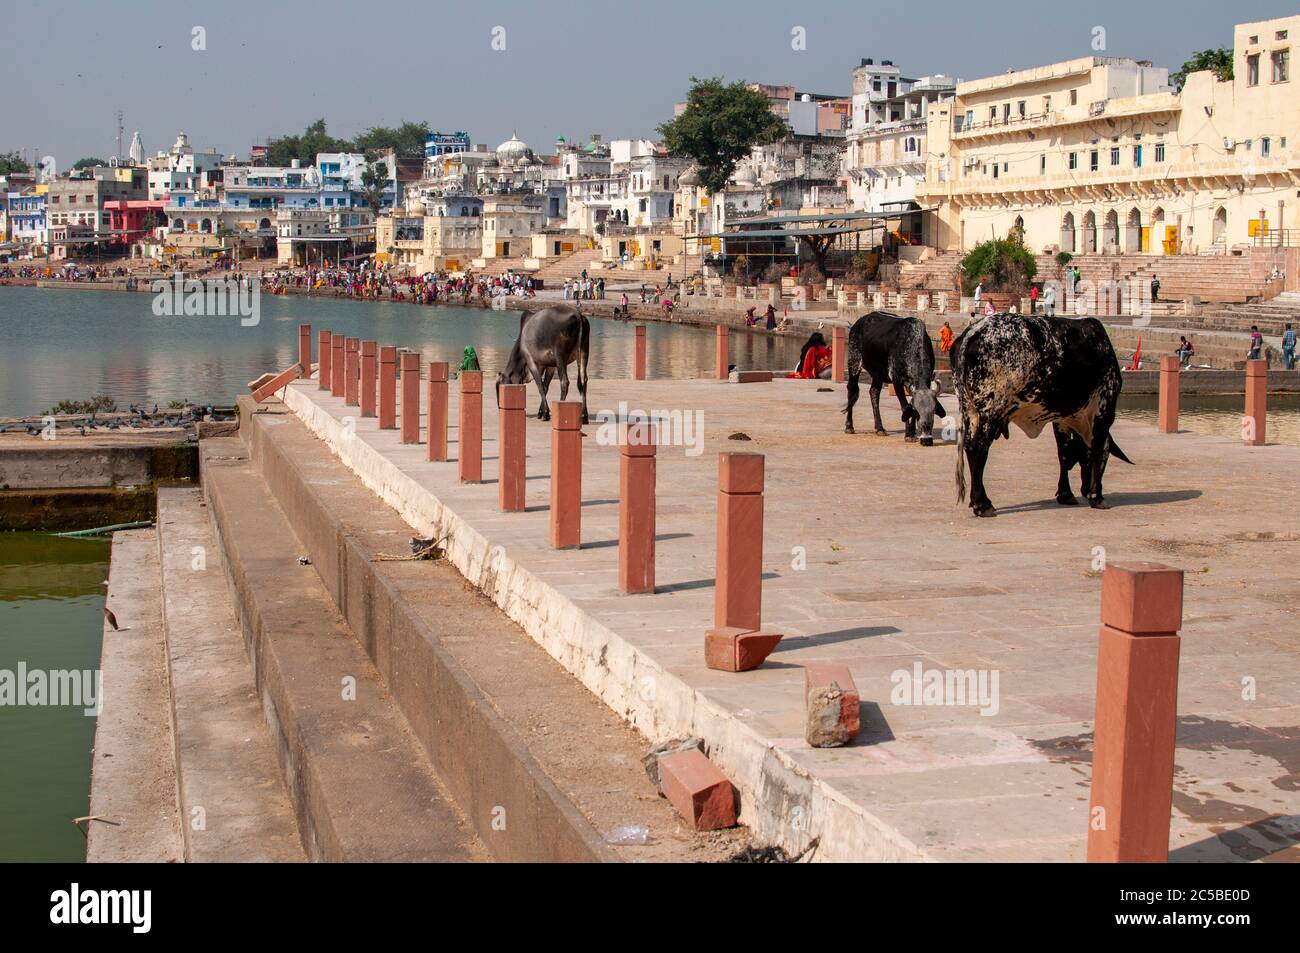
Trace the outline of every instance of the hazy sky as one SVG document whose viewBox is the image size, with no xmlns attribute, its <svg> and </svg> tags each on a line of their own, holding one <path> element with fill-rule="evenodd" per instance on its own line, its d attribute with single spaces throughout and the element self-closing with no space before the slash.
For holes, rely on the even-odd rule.
<svg viewBox="0 0 1300 953">
<path fill-rule="evenodd" d="M 584 139 L 593 131 L 610 138 L 649 135 L 683 97 L 693 74 L 790 84 L 807 91 L 848 94 L 851 70 L 862 57 L 893 59 L 908 76 L 941 72 L 965 79 L 1092 54 L 1094 27 L 1105 28 L 1106 55 L 1130 56 L 1177 68 L 1191 51 L 1232 43 L 1232 24 L 1299 13 L 1299 0 L 1147 2 L 1101 0 L 1085 3 L 917 0 L 913 2 L 660 0 L 639 3 L 518 0 L 295 2 L 284 0 L 0 0 L 0 153 L 15 149 L 56 155 L 61 171 L 83 156 L 106 157 L 116 151 L 118 109 L 124 113 L 124 151 L 135 128 L 140 130 L 147 155 L 167 147 L 183 128 L 194 146 L 246 155 L 250 146 L 324 116 L 332 133 L 341 136 L 404 119 L 426 119 L 435 130 L 468 132 L 473 140 L 494 146 L 515 131 L 538 151 L 549 151 L 557 135 Z M 206 50 L 192 50 L 193 28 L 205 28 Z M 806 50 L 791 48 L 794 28 L 806 30 Z"/>
</svg>

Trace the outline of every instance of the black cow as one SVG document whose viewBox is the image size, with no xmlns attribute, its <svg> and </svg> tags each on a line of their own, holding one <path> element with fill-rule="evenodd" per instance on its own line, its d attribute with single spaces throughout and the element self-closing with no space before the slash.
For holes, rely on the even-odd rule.
<svg viewBox="0 0 1300 953">
<path fill-rule="evenodd" d="M 587 369 L 590 347 L 590 320 L 575 307 L 565 304 L 558 304 L 533 313 L 525 312 L 521 317 L 520 333 L 507 358 L 505 370 L 498 372 L 496 385 L 499 398 L 500 385 L 527 383 L 531 376 L 541 394 L 537 418 L 548 421 L 551 416 L 547 395 L 552 376 L 558 376 L 561 385 L 560 400 L 566 400 L 569 388 L 568 364 L 576 363 L 577 386 L 582 400 L 582 424 L 588 424 L 587 397 L 588 374 Z"/>
<path fill-rule="evenodd" d="M 880 415 L 879 402 L 882 386 L 891 382 L 895 385 L 905 427 L 905 440 L 916 440 L 919 425 L 921 446 L 932 446 L 934 416 L 947 417 L 946 411 L 938 401 L 938 386 L 934 374 L 935 361 L 933 347 L 923 322 L 916 318 L 906 318 L 887 312 L 877 311 L 861 316 L 848 333 L 846 433 L 854 433 L 853 408 L 858 398 L 860 372 L 865 369 L 871 378 L 870 394 L 876 434 L 886 434 Z M 910 404 L 906 395 L 910 392 Z"/>
<path fill-rule="evenodd" d="M 1104 326 L 1094 318 L 1075 319 L 1016 314 L 1000 314 L 977 321 L 959 335 L 950 352 L 954 384 L 960 405 L 961 425 L 958 437 L 957 478 L 958 500 L 966 498 L 965 466 L 970 465 L 970 506 L 978 517 L 997 515 L 984 489 L 983 474 L 991 444 L 998 436 L 1009 437 L 1009 423 L 1015 423 L 1031 438 L 1037 437 L 1047 423 L 1052 422 L 1060 467 L 1056 501 L 1064 506 L 1077 504 L 1068 480 L 1069 469 L 1077 463 L 1082 471 L 1082 492 L 1093 508 L 1106 508 L 1101 484 L 1110 453 L 1131 464 L 1110 435 L 1122 386 L 1120 367 Z"/>
</svg>

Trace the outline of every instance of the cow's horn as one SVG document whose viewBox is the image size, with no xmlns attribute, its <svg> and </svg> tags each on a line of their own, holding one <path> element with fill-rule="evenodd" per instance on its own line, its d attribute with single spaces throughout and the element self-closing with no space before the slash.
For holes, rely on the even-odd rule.
<svg viewBox="0 0 1300 953">
<path fill-rule="evenodd" d="M 930 388 L 934 393 L 939 393 L 941 389 L 939 381 L 936 379 L 931 382 Z"/>
</svg>

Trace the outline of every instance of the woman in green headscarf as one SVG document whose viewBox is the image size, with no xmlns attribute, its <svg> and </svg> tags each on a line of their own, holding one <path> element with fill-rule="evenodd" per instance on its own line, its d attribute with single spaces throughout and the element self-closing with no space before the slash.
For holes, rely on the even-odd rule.
<svg viewBox="0 0 1300 953">
<path fill-rule="evenodd" d="M 476 352 L 473 346 L 466 346 L 464 350 L 464 355 L 459 370 L 462 371 L 481 371 Z"/>
</svg>

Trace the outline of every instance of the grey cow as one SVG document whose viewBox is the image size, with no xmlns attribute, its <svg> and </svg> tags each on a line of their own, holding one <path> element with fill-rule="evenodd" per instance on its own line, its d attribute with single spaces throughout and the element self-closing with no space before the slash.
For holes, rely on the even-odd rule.
<svg viewBox="0 0 1300 953">
<path fill-rule="evenodd" d="M 582 399 L 582 423 L 588 423 L 587 397 L 588 365 L 590 346 L 590 322 L 578 309 L 569 305 L 556 305 L 533 313 L 526 312 L 521 318 L 520 333 L 509 354 L 505 369 L 497 374 L 498 402 L 500 385 L 527 383 L 530 377 L 537 385 L 541 397 L 537 417 L 547 421 L 551 417 L 547 394 L 552 376 L 558 376 L 561 385 L 560 400 L 566 400 L 569 388 L 568 364 L 577 362 L 577 386 Z"/>
</svg>

